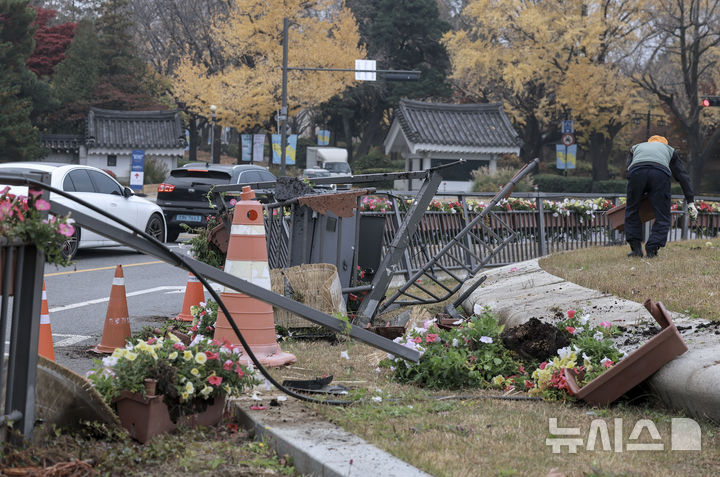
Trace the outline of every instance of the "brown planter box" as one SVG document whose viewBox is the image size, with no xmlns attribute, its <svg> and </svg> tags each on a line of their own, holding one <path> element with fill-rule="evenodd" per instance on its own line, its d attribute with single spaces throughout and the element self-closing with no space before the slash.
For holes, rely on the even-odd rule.
<svg viewBox="0 0 720 477">
<path fill-rule="evenodd" d="M 178 426 L 194 427 L 199 426 L 214 426 L 221 420 L 225 402 L 224 398 L 216 398 L 203 412 L 182 416 L 178 419 L 177 423 L 173 423 L 162 395 L 150 396 L 144 396 L 138 393 L 131 393 L 127 391 L 122 391 L 121 395 L 115 400 L 118 416 L 123 427 L 127 429 L 131 437 L 142 443 L 146 442 L 155 435 L 175 430 Z"/>
<path fill-rule="evenodd" d="M 646 379 L 674 358 L 686 352 L 687 348 L 669 314 L 661 302 L 654 303 L 648 298 L 643 304 L 663 329 L 663 330 L 607 371 L 581 388 L 577 384 L 576 377 L 573 370 L 565 369 L 565 376 L 572 395 L 585 401 L 590 405 L 599 406 L 610 404 L 632 388 Z"/>
<path fill-rule="evenodd" d="M 616 229 L 620 231 L 624 231 L 625 215 L 626 204 L 621 204 L 605 212 L 612 229 Z M 644 197 L 641 202 L 639 210 L 640 219 L 643 223 L 648 221 L 654 219 L 654 213 L 649 198 Z"/>
</svg>

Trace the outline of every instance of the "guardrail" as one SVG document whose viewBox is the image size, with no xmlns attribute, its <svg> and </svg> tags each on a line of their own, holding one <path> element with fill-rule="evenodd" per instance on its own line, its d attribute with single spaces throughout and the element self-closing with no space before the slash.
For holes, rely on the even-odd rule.
<svg viewBox="0 0 720 477">
<path fill-rule="evenodd" d="M 503 222 L 516 232 L 516 237 L 488 261 L 487 266 L 502 266 L 559 252 L 594 246 L 623 245 L 625 240 L 624 232 L 613 230 L 603 210 L 579 212 L 548 209 L 549 205 L 554 208 L 567 199 L 570 205 L 580 209 L 579 203 L 591 200 L 606 199 L 614 205 L 620 203 L 621 194 L 574 194 L 570 196 L 553 193 L 514 193 L 512 198 L 526 201 L 529 210 L 493 210 L 485 220 L 492 233 L 478 225 L 474 234 L 466 239 L 465 246 L 475 254 L 480 254 L 500 241 L 508 239 L 511 232 L 502 226 Z M 439 194 L 435 196 L 435 206 L 451 201 L 458 205 L 445 211 L 431 210 L 426 211 L 416 233 L 409 240 L 407 251 L 395 269 L 395 273 L 412 274 L 440 250 L 477 215 L 477 203 L 493 195 L 480 193 L 466 194 Z M 290 208 L 268 208 L 266 227 L 269 243 L 268 250 L 271 269 L 288 266 L 288 242 L 292 225 L 289 219 Z M 668 241 L 674 241 L 717 236 L 720 231 L 720 212 L 701 213 L 695 222 L 690 222 L 686 207 L 671 211 L 672 226 L 668 234 Z M 407 201 L 415 197 L 413 192 L 384 192 L 376 192 L 373 196 L 386 197 L 390 206 L 389 210 L 377 211 L 364 210 L 360 212 L 360 220 L 373 217 L 384 220 L 382 255 L 386 253 L 405 216 Z M 359 246 L 374 239 L 370 236 L 362 236 L 367 227 L 359 226 Z M 449 269 L 462 268 L 448 257 L 439 262 Z M 720 202 L 719 197 L 701 196 L 695 201 Z M 645 224 L 645 237 L 649 236 L 651 222 Z M 678 201 L 683 196 L 672 196 Z"/>
</svg>

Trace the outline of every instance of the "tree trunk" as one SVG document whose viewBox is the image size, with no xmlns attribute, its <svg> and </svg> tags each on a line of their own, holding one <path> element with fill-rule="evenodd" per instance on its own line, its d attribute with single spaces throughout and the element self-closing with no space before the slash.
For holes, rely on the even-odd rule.
<svg viewBox="0 0 720 477">
<path fill-rule="evenodd" d="M 212 139 L 213 144 L 211 148 L 212 154 L 211 162 L 215 164 L 219 164 L 221 156 L 221 127 L 217 124 L 213 126 L 214 132 Z"/>
<path fill-rule="evenodd" d="M 348 153 L 348 164 L 352 164 L 353 158 L 352 135 L 352 130 L 350 122 L 350 118 L 346 115 L 342 116 L 343 127 L 343 131 L 346 142 L 346 149 Z"/>
<path fill-rule="evenodd" d="M 197 160 L 198 134 L 196 118 L 191 116 L 190 120 L 188 124 L 189 134 L 189 162 L 196 162 Z"/>
<path fill-rule="evenodd" d="M 363 132 L 360 143 L 358 147 L 356 157 L 362 157 L 368 155 L 371 147 L 375 145 L 381 144 L 385 132 L 382 125 L 383 110 L 375 107 L 369 119 L 367 128 Z"/>
<path fill-rule="evenodd" d="M 612 145 L 612 140 L 607 135 L 597 132 L 590 134 L 589 148 L 590 146 L 589 154 L 591 159 L 592 169 L 592 175 L 593 181 L 605 180 L 609 180 L 608 159 Z"/>
</svg>

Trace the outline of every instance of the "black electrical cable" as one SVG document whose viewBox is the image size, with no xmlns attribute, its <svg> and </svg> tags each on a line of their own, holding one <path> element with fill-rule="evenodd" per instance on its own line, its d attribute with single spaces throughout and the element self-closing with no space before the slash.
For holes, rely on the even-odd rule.
<svg viewBox="0 0 720 477">
<path fill-rule="evenodd" d="M 39 181 L 24 176 L 24 184 L 37 186 L 72 200 L 118 223 L 144 238 L 162 251 L 162 256 L 170 255 L 175 258 L 175 265 L 181 268 L 185 268 L 194 274 L 213 297 L 227 317 L 231 317 L 232 315 L 213 288 L 202 275 L 195 270 L 193 266 L 153 237 L 122 220 L 93 205 L 66 192 Z M 227 319 L 251 360 L 264 377 L 277 388 L 286 394 L 301 400 L 312 403 L 334 405 L 352 405 L 354 401 L 326 400 L 318 400 L 295 392 L 283 386 L 268 373 L 264 366 L 260 363 L 239 329 L 232 319 Z M 19 179 L 19 175 L 13 177 Z"/>
</svg>

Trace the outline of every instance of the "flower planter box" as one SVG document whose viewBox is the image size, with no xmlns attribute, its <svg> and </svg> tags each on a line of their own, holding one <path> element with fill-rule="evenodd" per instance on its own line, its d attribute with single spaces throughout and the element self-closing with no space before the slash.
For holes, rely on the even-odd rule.
<svg viewBox="0 0 720 477">
<path fill-rule="evenodd" d="M 632 388 L 646 379 L 674 358 L 686 352 L 687 348 L 669 314 L 661 302 L 654 303 L 648 298 L 643 304 L 663 329 L 646 343 L 626 357 L 606 372 L 580 388 L 577 383 L 574 371 L 565 368 L 565 376 L 572 395 L 585 401 L 590 405 L 599 406 L 610 404 Z"/>
<path fill-rule="evenodd" d="M 612 229 L 615 229 L 620 231 L 624 231 L 625 216 L 626 204 L 621 204 L 605 212 L 607 218 Z M 639 212 L 640 218 L 643 223 L 648 221 L 654 219 L 654 213 L 649 198 L 644 197 L 640 203 Z"/>
<path fill-rule="evenodd" d="M 155 435 L 175 430 L 179 426 L 195 427 L 200 426 L 214 426 L 220 421 L 226 400 L 220 397 L 209 403 L 205 411 L 198 413 L 180 416 L 176 423 L 172 421 L 169 412 L 162 395 L 144 396 L 142 394 L 123 391 L 120 396 L 115 400 L 118 416 L 123 427 L 125 427 L 133 438 L 142 443 L 146 442 Z"/>
</svg>

